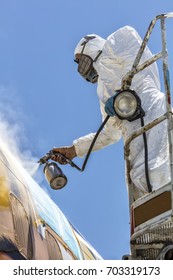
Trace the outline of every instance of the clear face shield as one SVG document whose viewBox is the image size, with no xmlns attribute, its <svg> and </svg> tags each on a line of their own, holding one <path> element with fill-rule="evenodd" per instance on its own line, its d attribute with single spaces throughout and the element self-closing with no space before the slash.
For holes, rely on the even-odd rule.
<svg viewBox="0 0 173 280">
<path fill-rule="evenodd" d="M 79 60 L 78 67 L 78 71 L 82 77 L 88 81 L 88 82 L 95 83 L 97 82 L 98 76 L 97 72 L 93 66 L 93 60 L 88 56 L 84 54 L 82 54 Z"/>
<path fill-rule="evenodd" d="M 78 71 L 83 78 L 87 81 L 92 83 L 96 83 L 98 78 L 98 76 L 97 72 L 93 66 L 93 63 L 96 62 L 96 61 L 100 55 L 102 51 L 100 51 L 94 60 L 89 56 L 83 53 L 85 46 L 88 42 L 90 40 L 95 38 L 95 36 L 86 36 L 85 39 L 87 40 L 82 43 L 83 47 L 82 51 L 79 58 L 77 58 L 74 60 L 77 64 L 78 62 Z"/>
</svg>

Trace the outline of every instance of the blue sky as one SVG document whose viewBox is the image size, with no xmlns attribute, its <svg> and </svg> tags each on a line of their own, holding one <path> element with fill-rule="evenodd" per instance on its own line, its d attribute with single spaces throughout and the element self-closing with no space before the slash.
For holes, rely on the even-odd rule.
<svg viewBox="0 0 173 280">
<path fill-rule="evenodd" d="M 95 33 L 105 38 L 117 29 L 125 25 L 133 26 L 143 38 L 150 22 L 156 15 L 168 12 L 173 12 L 173 5 L 171 0 L 150 0 L 140 1 L 140 6 L 138 0 L 89 0 L 85 1 L 79 0 L 10 0 L 0 0 L 0 99 L 1 119 L 8 123 L 7 128 L 8 132 L 15 129 L 14 134 L 21 153 L 26 154 L 30 160 L 35 162 L 53 147 L 57 146 L 70 145 L 74 139 L 86 134 L 97 130 L 101 123 L 101 117 L 96 89 L 96 85 L 87 84 L 76 72 L 76 65 L 73 61 L 74 48 L 80 39 L 87 34 Z M 123 145 L 122 141 L 92 154 L 85 170 L 82 174 L 69 166 L 61 167 L 68 178 L 68 185 L 60 191 L 51 190 L 43 178 L 39 178 L 41 185 L 57 204 L 66 216 L 105 259 L 121 259 L 123 254 L 129 253 L 129 216 L 128 199 L 124 175 L 124 165 Z M 160 26 L 158 22 L 149 43 L 150 50 L 155 53 L 161 50 L 160 39 Z M 172 75 L 173 59 L 173 53 L 171 44 L 173 28 L 173 19 L 167 19 L 168 30 L 167 34 L 170 59 L 170 70 Z M 83 159 L 75 159 L 76 163 L 82 166 Z"/>
</svg>

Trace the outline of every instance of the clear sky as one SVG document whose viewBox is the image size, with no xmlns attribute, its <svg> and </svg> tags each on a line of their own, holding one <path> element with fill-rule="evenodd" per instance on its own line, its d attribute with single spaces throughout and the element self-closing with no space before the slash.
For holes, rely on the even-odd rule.
<svg viewBox="0 0 173 280">
<path fill-rule="evenodd" d="M 96 89 L 96 85 L 92 85 L 84 81 L 76 71 L 76 65 L 73 61 L 74 49 L 80 38 L 88 34 L 95 33 L 105 38 L 119 28 L 125 25 L 133 26 L 143 38 L 150 22 L 156 15 L 168 12 L 173 12 L 173 4 L 171 0 L 147 0 L 143 1 L 135 0 L 86 0 L 0 0 L 0 106 L 1 134 L 15 141 L 10 147 L 16 146 L 29 162 L 34 163 L 54 146 L 71 145 L 74 139 L 97 130 L 101 123 L 101 117 Z M 92 154 L 85 170 L 82 174 L 69 166 L 61 167 L 68 178 L 68 185 L 60 191 L 52 191 L 44 179 L 40 168 L 35 177 L 42 187 L 57 204 L 66 216 L 74 225 L 105 259 L 121 259 L 123 254 L 129 253 L 129 214 L 128 201 L 124 173 L 124 165 L 123 145 L 122 141 Z M 160 37 L 160 23 L 157 23 L 149 43 L 150 50 L 155 53 L 161 50 Z M 168 19 L 168 39 L 171 77 L 173 70 L 173 44 L 172 40 L 173 24 L 173 19 Z M 84 159 L 74 159 L 81 167 Z"/>
</svg>

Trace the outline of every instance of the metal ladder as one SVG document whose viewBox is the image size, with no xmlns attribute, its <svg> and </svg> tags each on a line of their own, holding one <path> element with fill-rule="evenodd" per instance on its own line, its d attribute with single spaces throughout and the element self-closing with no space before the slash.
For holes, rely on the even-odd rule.
<svg viewBox="0 0 173 280">
<path fill-rule="evenodd" d="M 172 13 L 162 14 L 155 17 L 151 22 L 142 43 L 131 69 L 122 79 L 122 90 L 130 89 L 133 77 L 138 73 L 159 59 L 162 59 L 162 63 L 164 78 L 164 83 L 166 99 L 166 113 L 133 133 L 127 140 L 124 147 L 124 151 L 126 164 L 127 178 L 127 182 L 129 193 L 129 206 L 130 216 L 131 234 L 130 239 L 131 255 L 127 255 L 123 256 L 123 259 L 154 259 L 152 260 L 161 259 L 173 259 L 173 150 L 172 146 L 173 140 L 173 122 L 171 100 L 170 84 L 168 62 L 168 55 L 166 45 L 166 26 L 165 19 L 173 17 L 173 11 Z M 130 177 L 131 165 L 130 156 L 130 143 L 136 138 L 160 123 L 166 119 L 168 123 L 168 131 L 169 153 L 171 179 L 170 183 L 134 201 L 133 190 L 133 183 Z M 140 60 L 155 25 L 158 20 L 160 20 L 161 26 L 162 50 L 143 63 L 139 64 Z"/>
</svg>

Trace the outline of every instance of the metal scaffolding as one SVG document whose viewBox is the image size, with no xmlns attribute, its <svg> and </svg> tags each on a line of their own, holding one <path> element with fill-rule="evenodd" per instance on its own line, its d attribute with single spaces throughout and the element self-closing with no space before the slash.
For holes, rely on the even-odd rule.
<svg viewBox="0 0 173 280">
<path fill-rule="evenodd" d="M 153 121 L 134 132 L 125 142 L 124 151 L 126 163 L 127 177 L 127 181 L 129 193 L 129 201 L 131 225 L 131 256 L 128 258 L 135 259 L 165 259 L 168 254 L 169 249 L 173 258 L 173 180 L 173 149 L 172 145 L 173 141 L 173 116 L 171 102 L 170 80 L 169 76 L 168 55 L 166 41 L 166 26 L 165 19 L 173 17 L 173 12 L 156 16 L 151 22 L 136 57 L 131 69 L 122 79 L 121 90 L 125 90 L 130 89 L 133 78 L 136 74 L 158 60 L 162 58 L 162 63 L 166 101 L 166 113 Z M 131 166 L 130 155 L 130 143 L 136 138 L 160 123 L 165 120 L 167 120 L 168 126 L 169 155 L 171 179 L 170 183 L 151 193 L 135 201 L 133 197 L 133 183 L 130 177 Z M 141 58 L 155 25 L 158 20 L 160 20 L 162 46 L 162 50 L 143 63 L 139 64 Z M 162 205 L 158 210 L 157 208 L 157 203 L 161 203 Z M 165 249 L 166 243 L 169 248 Z M 150 210 L 153 214 L 149 214 Z"/>
</svg>

